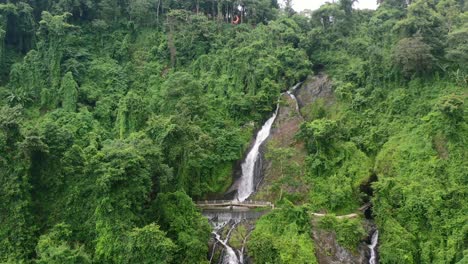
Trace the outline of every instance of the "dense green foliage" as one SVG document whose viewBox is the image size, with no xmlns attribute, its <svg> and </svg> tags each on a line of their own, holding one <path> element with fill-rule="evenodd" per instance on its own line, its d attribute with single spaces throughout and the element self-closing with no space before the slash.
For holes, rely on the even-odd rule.
<svg viewBox="0 0 468 264">
<path fill-rule="evenodd" d="M 466 44 L 453 40 L 453 34 L 464 34 L 466 40 L 467 18 L 463 1 L 428 1 L 418 0 L 407 6 L 385 0 L 376 12 L 355 12 L 349 22 L 354 26 L 345 33 L 337 18 L 333 26 L 320 27 L 310 31 L 321 40 L 314 43 L 316 48 L 309 51 L 314 62 L 324 65 L 334 80 L 334 89 L 337 102 L 332 106 L 316 106 L 304 114 L 309 118 L 302 126 L 299 138 L 305 140 L 309 155 L 307 162 L 312 185 L 310 202 L 313 208 L 339 213 L 348 212 L 359 205 L 367 201 L 369 193 L 361 193 L 359 186 L 375 175 L 377 179 L 373 184 L 373 213 L 381 234 L 380 247 L 380 263 L 462 263 L 466 253 L 467 226 L 467 140 L 468 136 L 467 115 L 467 59 L 458 51 L 466 49 Z M 316 12 L 322 15 L 337 12 L 334 5 L 325 5 Z M 335 227 L 339 239 L 341 227 Z M 460 54 L 456 59 L 452 53 Z M 345 238 L 343 245 L 349 244 Z"/>
<path fill-rule="evenodd" d="M 295 208 L 288 204 L 280 211 L 278 210 L 263 217 L 256 223 L 256 227 L 251 235 L 252 237 L 248 243 L 249 252 L 254 259 L 255 263 L 308 263 L 312 264 L 317 263 L 314 253 L 314 246 L 310 236 L 311 229 L 307 209 L 299 207 Z"/>
<path fill-rule="evenodd" d="M 35 260 L 42 263 L 86 262 L 113 263 L 139 263 L 151 260 L 160 263 L 192 263 L 206 260 L 210 230 L 207 223 L 196 210 L 190 198 L 201 198 L 210 193 L 223 192 L 229 185 L 232 166 L 240 158 L 253 129 L 248 123 L 262 120 L 272 111 L 279 91 L 309 74 L 310 63 L 304 50 L 297 48 L 297 39 L 291 37 L 302 30 L 295 22 L 283 19 L 272 21 L 279 12 L 276 1 L 247 1 L 241 14 L 244 24 L 237 27 L 229 25 L 234 9 L 233 2 L 185 1 L 104 1 L 0 1 L 0 87 L 1 101 L 0 128 L 1 194 L 0 262 L 18 262 Z M 271 31 L 275 31 L 276 38 L 271 38 Z"/>
<path fill-rule="evenodd" d="M 373 184 L 374 217 L 381 232 L 381 263 L 456 263 L 466 260 L 467 220 L 467 90 L 468 18 L 464 0 L 418 0 L 414 1 L 384 0 L 376 11 L 351 9 L 353 1 L 344 0 L 324 5 L 309 16 L 294 13 L 290 5 L 281 11 L 276 0 L 212 1 L 205 0 L 59 1 L 0 0 L 0 263 L 206 263 L 210 227 L 191 201 L 226 191 L 231 183 L 231 173 L 234 163 L 241 158 L 254 130 L 274 109 L 279 93 L 315 71 L 325 70 L 333 79 L 336 101 L 333 107 L 325 104 L 304 111 L 305 121 L 298 136 L 308 151 L 304 176 L 311 192 L 301 196 L 311 209 L 336 213 L 353 211 L 370 197 L 360 191 L 360 185 L 374 174 L 379 180 Z M 259 263 L 315 263 L 309 218 L 304 208 L 289 205 L 259 221 L 249 243 L 249 251 Z M 357 223 L 333 223 L 328 227 L 336 230 L 341 242 L 351 248 L 361 234 Z M 234 15 L 240 16 L 242 24 L 231 24 Z"/>
<path fill-rule="evenodd" d="M 366 235 L 366 233 L 359 219 L 356 218 L 352 219 L 347 218 L 339 219 L 332 215 L 328 215 L 323 217 L 320 221 L 319 226 L 324 229 L 334 231 L 336 234 L 338 243 L 351 251 L 355 251 L 357 249 L 357 245 L 361 242 L 362 238 Z"/>
</svg>

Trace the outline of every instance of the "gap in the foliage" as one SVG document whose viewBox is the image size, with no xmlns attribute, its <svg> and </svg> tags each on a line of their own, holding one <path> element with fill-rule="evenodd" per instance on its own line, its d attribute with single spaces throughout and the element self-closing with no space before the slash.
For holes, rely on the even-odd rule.
<svg viewBox="0 0 468 264">
<path fill-rule="evenodd" d="M 370 205 L 365 208 L 364 213 L 365 218 L 371 220 L 373 219 L 371 198 L 373 197 L 374 191 L 372 185 L 372 183 L 376 182 L 378 179 L 377 175 L 373 172 L 370 177 L 365 182 L 360 185 L 360 191 L 365 194 L 363 197 L 363 202 L 365 203 L 369 203 Z"/>
</svg>

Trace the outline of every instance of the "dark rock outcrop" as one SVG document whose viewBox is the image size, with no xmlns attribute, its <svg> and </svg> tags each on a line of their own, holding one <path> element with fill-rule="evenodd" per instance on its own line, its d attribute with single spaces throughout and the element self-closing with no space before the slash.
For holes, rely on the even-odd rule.
<svg viewBox="0 0 468 264">
<path fill-rule="evenodd" d="M 308 78 L 300 88 L 296 90 L 295 94 L 297 98 L 300 108 L 310 105 L 319 99 L 323 99 L 327 105 L 332 105 L 335 101 L 331 81 L 328 76 L 323 74 L 320 74 L 316 76 L 309 76 Z"/>
</svg>

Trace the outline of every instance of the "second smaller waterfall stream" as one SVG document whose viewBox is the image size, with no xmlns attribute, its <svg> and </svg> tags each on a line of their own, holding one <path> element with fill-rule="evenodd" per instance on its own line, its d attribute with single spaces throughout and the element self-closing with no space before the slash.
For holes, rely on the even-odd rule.
<svg viewBox="0 0 468 264">
<path fill-rule="evenodd" d="M 376 249 L 375 249 L 378 243 L 378 238 L 379 234 L 377 229 L 373 234 L 371 240 L 371 244 L 369 245 L 368 246 L 371 252 L 371 256 L 369 260 L 369 264 L 376 264 L 378 263 L 377 258 Z"/>
<path fill-rule="evenodd" d="M 297 99 L 294 93 L 296 90 L 297 89 L 301 86 L 302 83 L 299 83 L 297 84 L 288 91 L 287 92 L 288 95 L 295 101 L 296 111 L 299 112 L 300 110 L 299 104 Z"/>
<path fill-rule="evenodd" d="M 223 245 L 226 251 L 226 254 L 224 255 L 223 264 L 238 264 L 239 260 L 233 248 L 230 247 L 227 243 L 230 237 L 232 231 L 236 226 L 236 224 L 233 224 L 230 229 L 227 235 L 225 240 L 223 241 L 217 231 L 216 229 L 213 233 L 213 234 L 218 242 Z"/>
</svg>

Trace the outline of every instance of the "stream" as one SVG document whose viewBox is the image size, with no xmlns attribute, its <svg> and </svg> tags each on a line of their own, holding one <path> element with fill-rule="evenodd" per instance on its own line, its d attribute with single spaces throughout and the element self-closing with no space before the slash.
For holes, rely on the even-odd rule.
<svg viewBox="0 0 468 264">
<path fill-rule="evenodd" d="M 371 240 L 371 244 L 367 246 L 370 248 L 371 256 L 369 260 L 369 264 L 376 264 L 378 263 L 377 258 L 376 247 L 378 243 L 378 238 L 379 234 L 377 229 L 373 234 Z"/>
<path fill-rule="evenodd" d="M 257 134 L 254 145 L 249 152 L 245 160 L 241 165 L 242 169 L 242 177 L 241 175 L 237 196 L 237 200 L 243 202 L 254 192 L 255 168 L 256 163 L 260 157 L 259 148 L 266 140 L 269 137 L 272 125 L 276 118 L 279 107 L 278 105 L 275 112 L 266 122 L 261 129 Z"/>
</svg>

